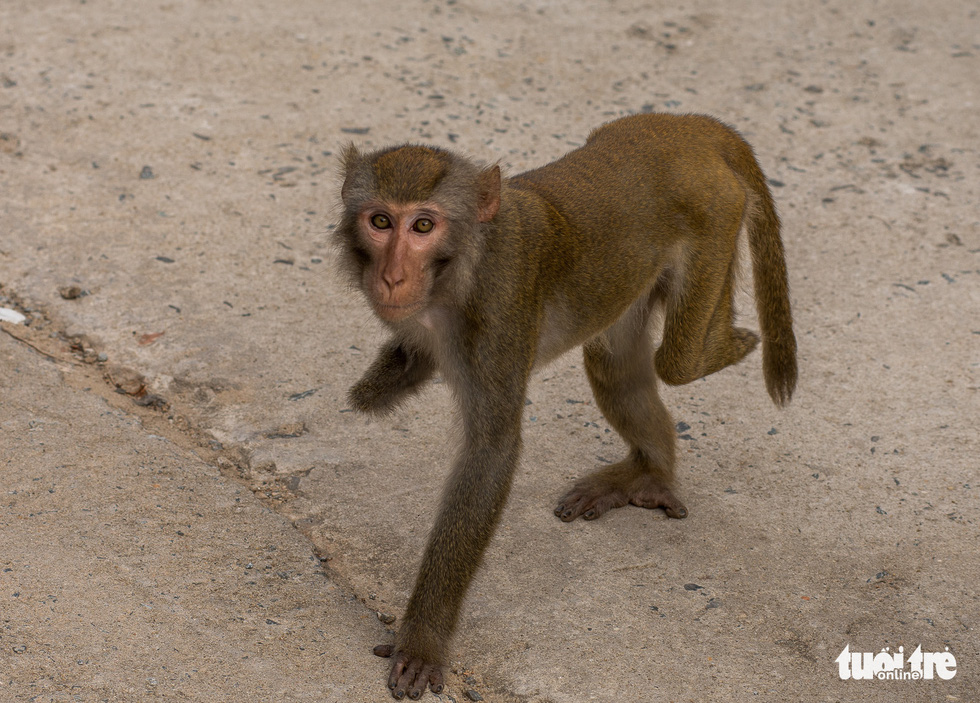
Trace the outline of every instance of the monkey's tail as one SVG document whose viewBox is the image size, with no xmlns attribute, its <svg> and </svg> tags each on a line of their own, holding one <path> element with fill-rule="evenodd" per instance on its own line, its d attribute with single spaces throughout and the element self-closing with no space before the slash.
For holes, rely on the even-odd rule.
<svg viewBox="0 0 980 703">
<path fill-rule="evenodd" d="M 780 223 L 773 199 L 762 171 L 750 151 L 748 169 L 740 169 L 753 197 L 747 212 L 746 223 L 749 246 L 753 262 L 753 275 L 756 301 L 762 336 L 763 370 L 768 393 L 777 405 L 782 406 L 789 402 L 797 382 L 796 340 L 793 330 L 784 250 L 780 235 Z"/>
</svg>

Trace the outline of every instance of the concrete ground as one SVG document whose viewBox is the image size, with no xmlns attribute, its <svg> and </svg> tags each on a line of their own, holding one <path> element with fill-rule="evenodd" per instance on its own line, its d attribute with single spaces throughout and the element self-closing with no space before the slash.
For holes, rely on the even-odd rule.
<svg viewBox="0 0 980 703">
<path fill-rule="evenodd" d="M 653 110 L 712 113 L 746 134 L 771 180 L 783 220 L 801 365 L 798 391 L 788 409 L 776 410 L 765 393 L 758 354 L 710 378 L 663 392 L 680 432 L 681 494 L 691 513 L 683 522 L 637 508 L 620 509 L 593 523 L 562 524 L 550 511 L 569 481 L 624 452 L 594 404 L 576 352 L 538 373 L 529 389 L 523 462 L 502 524 L 466 604 L 452 659 L 444 701 L 980 701 L 980 434 L 980 11 L 971 0 L 675 3 L 422 0 L 418 2 L 5 0 L 0 5 L 0 307 L 25 313 L 26 324 L 0 323 L 0 701 L 384 701 L 387 664 L 370 653 L 399 624 L 452 448 L 450 398 L 439 382 L 389 420 L 370 420 L 347 411 L 343 396 L 385 336 L 363 302 L 334 273 L 329 233 L 337 217 L 337 150 L 348 139 L 367 147 L 414 139 L 452 147 L 517 171 L 547 162 L 582 142 L 591 128 L 618 115 Z M 841 652 L 911 651 L 954 654 L 957 674 L 949 680 L 842 681 L 836 660 Z M 745 326 L 754 326 L 748 281 L 742 293 Z"/>
</svg>

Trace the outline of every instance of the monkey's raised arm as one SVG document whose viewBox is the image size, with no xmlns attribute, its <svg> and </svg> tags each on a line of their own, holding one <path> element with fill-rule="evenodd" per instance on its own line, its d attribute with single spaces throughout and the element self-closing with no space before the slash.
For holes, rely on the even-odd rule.
<svg viewBox="0 0 980 703">
<path fill-rule="evenodd" d="M 384 414 L 389 412 L 408 396 L 418 391 L 420 385 L 433 376 L 435 365 L 428 354 L 407 342 L 392 338 L 381 348 L 376 358 L 365 374 L 349 391 L 348 399 L 353 408 L 360 411 L 377 414 Z"/>
</svg>

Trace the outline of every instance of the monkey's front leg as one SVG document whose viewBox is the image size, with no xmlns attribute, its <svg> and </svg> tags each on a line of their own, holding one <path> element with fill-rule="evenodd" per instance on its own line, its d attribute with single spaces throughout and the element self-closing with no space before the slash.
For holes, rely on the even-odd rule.
<svg viewBox="0 0 980 703">
<path fill-rule="evenodd" d="M 471 394 L 463 404 L 476 411 L 468 414 L 464 406 L 465 445 L 444 490 L 441 505 L 394 648 L 383 646 L 374 651 L 381 656 L 395 655 L 388 682 L 394 698 L 400 699 L 407 694 L 413 700 L 421 696 L 427 685 L 437 694 L 443 687 L 442 669 L 464 597 L 493 533 L 508 495 L 520 450 L 520 420 L 523 408 L 523 393 L 497 391 L 492 394 Z"/>
<path fill-rule="evenodd" d="M 435 368 L 433 360 L 425 353 L 397 339 L 391 339 L 380 350 L 377 357 L 364 375 L 349 391 L 348 400 L 355 410 L 377 414 L 389 413 L 400 402 L 418 390 L 419 386 L 433 375 Z"/>
</svg>

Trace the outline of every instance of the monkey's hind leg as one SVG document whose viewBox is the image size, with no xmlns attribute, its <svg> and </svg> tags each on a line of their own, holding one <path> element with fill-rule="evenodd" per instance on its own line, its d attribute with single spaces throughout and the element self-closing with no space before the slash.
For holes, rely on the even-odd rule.
<svg viewBox="0 0 980 703">
<path fill-rule="evenodd" d="M 595 519 L 611 509 L 631 504 L 646 508 L 663 508 L 670 518 L 685 518 L 688 510 L 672 491 L 675 460 L 675 432 L 671 418 L 657 391 L 652 347 L 647 328 L 649 310 L 645 301 L 640 301 L 601 337 L 587 343 L 584 349 L 585 367 L 598 406 L 613 427 L 631 447 L 627 457 L 619 462 L 599 469 L 581 479 L 560 499 L 554 513 L 566 523 L 580 516 L 587 520 Z"/>
<path fill-rule="evenodd" d="M 665 318 L 661 344 L 656 353 L 656 369 L 661 380 L 670 385 L 686 384 L 739 362 L 758 345 L 759 336 L 752 331 L 734 326 L 734 287 L 737 265 L 735 247 L 740 218 L 733 217 L 728 228 L 716 227 L 714 233 L 705 238 L 705 248 L 689 261 L 682 275 L 665 285 L 678 288 L 662 296 L 665 304 Z"/>
</svg>

